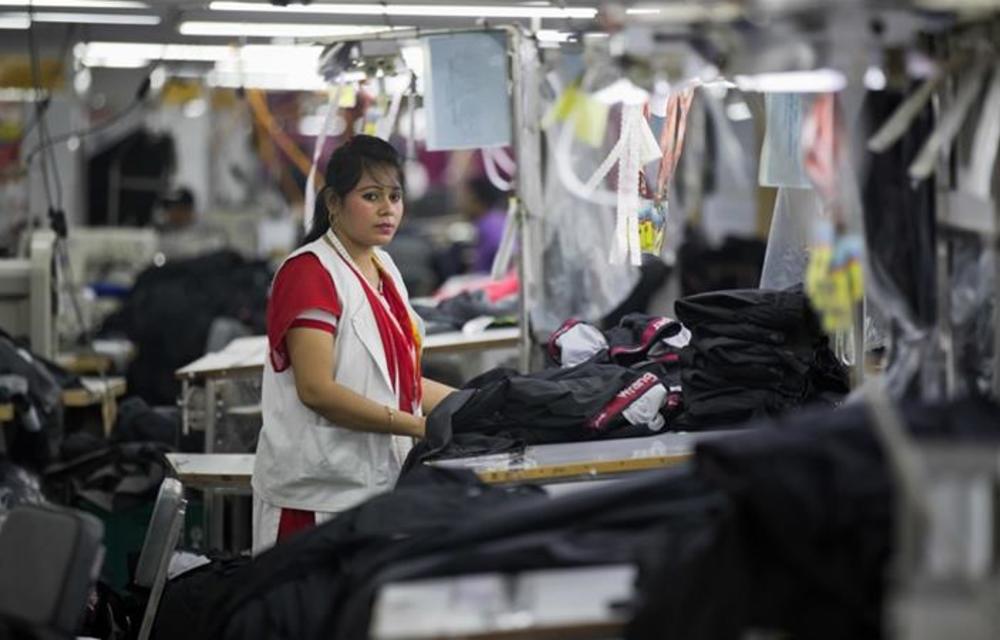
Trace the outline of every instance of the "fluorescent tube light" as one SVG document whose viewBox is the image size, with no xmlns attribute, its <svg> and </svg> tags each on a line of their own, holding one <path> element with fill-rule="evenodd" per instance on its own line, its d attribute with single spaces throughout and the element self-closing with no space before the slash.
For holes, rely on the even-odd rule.
<svg viewBox="0 0 1000 640">
<path fill-rule="evenodd" d="M 633 16 L 655 16 L 654 21 L 660 22 L 687 23 L 705 21 L 732 21 L 742 16 L 742 10 L 739 4 L 730 2 L 705 5 L 703 4 L 688 3 L 662 4 L 658 6 L 637 6 L 626 9 L 626 15 Z"/>
<path fill-rule="evenodd" d="M 253 88 L 267 90 L 311 90 L 320 91 L 328 89 L 328 85 L 319 74 L 311 74 L 299 73 L 294 75 L 286 73 L 242 73 L 226 72 L 213 70 L 207 74 L 206 81 L 211 86 L 231 88 Z"/>
<path fill-rule="evenodd" d="M 29 28 L 31 23 L 26 14 L 10 14 L 6 15 L 0 14 L 0 29 L 17 30 L 25 30 Z"/>
<path fill-rule="evenodd" d="M 763 73 L 752 75 L 737 75 L 734 79 L 737 86 L 743 91 L 789 93 L 820 93 L 837 92 L 843 89 L 847 83 L 846 78 L 841 72 L 831 69 L 819 69 L 811 71 L 798 71 L 767 73 Z"/>
<path fill-rule="evenodd" d="M 317 24 L 273 23 L 233 22 L 187 21 L 180 24 L 179 31 L 182 35 L 197 36 L 218 36 L 237 37 L 241 36 L 278 37 L 331 37 L 357 35 L 389 30 L 389 27 L 379 26 L 339 25 Z"/>
<path fill-rule="evenodd" d="M 160 17 L 155 15 L 129 14 L 69 13 L 65 12 L 52 12 L 48 13 L 31 13 L 30 21 L 41 23 L 71 23 L 117 25 L 156 25 L 160 23 Z M 16 14 L 0 14 L 0 18 L 9 17 L 29 20 L 29 14 L 24 13 Z"/>
<path fill-rule="evenodd" d="M 34 8 L 101 9 L 149 9 L 149 3 L 130 0 L 31 0 L 30 5 Z M 29 7 L 29 0 L 0 0 L 0 7 Z"/>
<path fill-rule="evenodd" d="M 74 48 L 74 55 L 87 66 L 130 68 L 141 67 L 155 61 L 170 61 L 209 62 L 233 71 L 240 70 L 251 71 L 255 70 L 286 71 L 290 69 L 316 69 L 322 46 L 267 45 L 260 44 L 242 46 L 146 43 L 90 42 L 77 44 Z"/>
<path fill-rule="evenodd" d="M 568 8 L 545 6 L 485 5 L 486 6 L 434 4 L 422 5 L 412 4 L 373 4 L 315 3 L 306 5 L 292 4 L 285 6 L 276 6 L 261 2 L 253 2 L 219 0 L 209 3 L 209 9 L 217 11 L 265 12 L 348 15 L 479 18 L 544 18 L 563 19 L 567 18 L 592 19 L 597 15 L 597 9 L 588 7 Z"/>
</svg>

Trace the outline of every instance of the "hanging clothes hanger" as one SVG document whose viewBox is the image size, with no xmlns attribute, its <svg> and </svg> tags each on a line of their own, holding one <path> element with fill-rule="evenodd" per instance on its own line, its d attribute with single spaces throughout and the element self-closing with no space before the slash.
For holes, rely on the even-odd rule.
<svg viewBox="0 0 1000 640">
<path fill-rule="evenodd" d="M 967 55 L 961 54 L 953 57 L 943 65 L 912 94 L 903 101 L 895 111 L 868 141 L 868 150 L 877 153 L 882 153 L 894 145 L 905 133 L 944 80 L 967 62 Z"/>
<path fill-rule="evenodd" d="M 975 63 L 971 69 L 962 75 L 957 96 L 949 109 L 942 115 L 941 119 L 909 168 L 909 175 L 914 180 L 924 180 L 934 172 L 940 150 L 950 145 L 959 131 L 975 99 L 979 94 L 989 68 L 985 62 L 980 61 Z"/>
<path fill-rule="evenodd" d="M 1000 62 L 992 69 L 992 80 L 986 94 L 973 141 L 972 155 L 967 169 L 962 172 L 961 183 L 964 190 L 984 200 L 989 200 L 1000 143 Z"/>
</svg>

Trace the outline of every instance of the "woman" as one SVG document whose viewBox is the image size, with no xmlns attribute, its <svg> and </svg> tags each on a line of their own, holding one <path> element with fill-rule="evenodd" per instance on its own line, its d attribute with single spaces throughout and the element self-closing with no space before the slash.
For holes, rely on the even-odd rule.
<svg viewBox="0 0 1000 640">
<path fill-rule="evenodd" d="M 379 248 L 392 240 L 403 214 L 402 164 L 395 149 L 378 138 L 359 134 L 333 152 L 325 172 L 326 186 L 319 195 L 311 229 L 302 246 L 284 261 L 273 281 L 267 314 L 269 353 L 263 377 L 262 400 L 263 420 L 252 481 L 254 495 L 253 552 L 259 552 L 292 533 L 329 518 L 393 486 L 412 439 L 424 437 L 424 415 L 453 389 L 420 376 L 421 323 L 410 307 L 401 275 L 389 255 Z"/>
</svg>

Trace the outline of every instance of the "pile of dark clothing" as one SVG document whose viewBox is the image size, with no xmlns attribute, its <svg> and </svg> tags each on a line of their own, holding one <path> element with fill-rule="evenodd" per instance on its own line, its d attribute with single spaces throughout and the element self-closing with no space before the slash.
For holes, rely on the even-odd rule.
<svg viewBox="0 0 1000 640">
<path fill-rule="evenodd" d="M 414 311 L 424 320 L 427 334 L 430 335 L 459 330 L 470 320 L 484 316 L 490 316 L 494 318 L 490 326 L 512 326 L 517 324 L 518 302 L 518 295 L 509 295 L 493 301 L 485 290 L 463 292 L 441 301 L 437 306 L 414 305 Z"/>
<path fill-rule="evenodd" d="M 678 422 L 688 428 L 708 428 L 723 427 L 760 417 L 778 415 L 791 408 L 817 402 L 836 403 L 849 391 L 848 373 L 831 349 L 801 287 L 781 291 L 753 289 L 712 292 L 683 298 L 675 306 L 678 317 L 692 333 L 691 343 L 681 352 L 684 411 Z"/>
<path fill-rule="evenodd" d="M 667 318 L 631 314 L 622 319 L 618 326 L 604 333 L 589 324 L 571 321 L 554 333 L 548 344 L 549 355 L 558 366 L 524 376 L 510 369 L 494 369 L 471 380 L 458 392 L 447 397 L 427 418 L 427 436 L 411 451 L 406 470 L 432 458 L 471 456 L 517 450 L 525 445 L 653 435 L 662 429 L 680 406 L 680 347 L 687 342 L 687 333 L 680 324 Z"/>
<path fill-rule="evenodd" d="M 63 413 L 62 390 L 81 386 L 80 379 L 57 365 L 31 352 L 17 343 L 10 335 L 0 329 L 0 403 L 11 403 L 14 408 L 13 424 L 5 426 L 1 435 L 5 440 L 5 448 L 12 461 L 36 471 L 42 470 L 54 457 L 63 436 Z"/>
<path fill-rule="evenodd" d="M 125 336 L 135 344 L 137 355 L 129 367 L 127 381 L 129 391 L 153 405 L 169 405 L 175 402 L 181 388 L 173 372 L 204 354 L 213 322 L 220 317 L 234 318 L 256 334 L 264 334 L 267 297 L 272 275 L 266 261 L 248 261 L 233 251 L 221 251 L 194 258 L 169 262 L 161 267 L 150 267 L 140 274 L 122 309 L 106 320 L 101 335 Z"/>
<path fill-rule="evenodd" d="M 481 484 L 471 473 L 422 467 L 392 492 L 379 496 L 258 556 L 250 566 L 235 572 L 214 601 L 205 604 L 196 636 L 224 640 L 265 637 L 313 639 L 367 637 L 373 599 L 383 584 L 405 580 L 486 572 L 634 563 L 640 567 L 639 592 L 626 638 L 738 639 L 752 629 L 778 632 L 779 637 L 828 639 L 881 637 L 887 566 L 893 550 L 894 483 L 864 406 L 806 411 L 777 423 L 763 422 L 753 431 L 706 440 L 697 447 L 694 465 L 659 471 L 550 499 L 531 487 L 505 488 Z M 901 409 L 908 429 L 914 436 L 1000 442 L 996 406 L 974 400 L 950 405 L 912 405 Z"/>
</svg>

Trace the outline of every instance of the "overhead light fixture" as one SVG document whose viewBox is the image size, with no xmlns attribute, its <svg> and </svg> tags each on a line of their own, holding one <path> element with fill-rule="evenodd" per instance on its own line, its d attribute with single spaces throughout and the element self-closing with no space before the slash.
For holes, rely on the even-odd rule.
<svg viewBox="0 0 1000 640">
<path fill-rule="evenodd" d="M 718 22 L 731 21 L 739 18 L 743 12 L 739 4 L 731 2 L 723 3 L 707 4 L 685 3 L 661 4 L 657 6 L 634 6 L 626 9 L 626 15 L 643 17 L 650 16 L 656 22 L 691 23 L 696 22 L 714 21 Z"/>
<path fill-rule="evenodd" d="M 74 48 L 74 55 L 87 67 L 104 67 L 133 68 L 142 67 L 156 61 L 177 62 L 195 62 L 214 63 L 216 67 L 235 72 L 261 70 L 277 73 L 292 69 L 316 69 L 322 46 L 307 46 L 254 44 L 238 47 L 226 45 L 213 45 L 149 43 L 91 42 L 78 44 Z"/>
<path fill-rule="evenodd" d="M 179 32 L 183 35 L 195 36 L 254 37 L 293 37 L 306 38 L 360 35 L 389 30 L 389 27 L 379 26 L 279 23 L 189 21 L 180 23 Z"/>
<path fill-rule="evenodd" d="M 0 14 L 0 29 L 15 30 L 25 30 L 30 28 L 31 21 L 26 14 L 8 14 L 6 15 Z"/>
<path fill-rule="evenodd" d="M 573 34 L 569 32 L 561 31 L 550 29 L 540 29 L 535 32 L 535 35 L 538 41 L 544 43 L 562 43 L 567 42 L 572 38 Z"/>
<path fill-rule="evenodd" d="M 250 73 L 246 72 L 242 73 L 212 70 L 205 77 L 207 82 L 210 86 L 227 88 L 245 88 L 288 91 L 301 90 L 322 91 L 328 88 L 326 81 L 317 73 L 299 73 L 295 74 L 283 73 L 262 73 L 258 72 Z"/>
<path fill-rule="evenodd" d="M 50 13 L 34 13 L 30 15 L 26 13 L 8 14 L 0 14 L 0 19 L 9 16 L 13 18 L 26 20 L 39 23 L 66 23 L 73 24 L 77 23 L 88 24 L 121 25 L 156 25 L 160 23 L 160 17 L 155 15 L 129 14 L 68 13 L 64 12 L 52 12 Z"/>
<path fill-rule="evenodd" d="M 209 7 L 213 11 L 269 12 L 315 14 L 387 16 L 410 17 L 500 18 L 537 18 L 564 19 L 568 18 L 593 19 L 597 13 L 597 9 L 588 7 L 566 8 L 549 6 L 493 5 L 480 6 L 474 5 L 420 4 L 373 4 L 317 3 L 305 5 L 294 4 L 279 6 L 264 3 L 220 0 L 210 2 Z"/>
<path fill-rule="evenodd" d="M 823 93 L 838 92 L 846 86 L 847 80 L 843 73 L 832 69 L 819 69 L 810 71 L 797 71 L 766 73 L 751 75 L 737 75 L 734 79 L 737 86 L 743 91 L 769 93 Z"/>
<path fill-rule="evenodd" d="M 0 0 L 0 7 L 20 7 L 45 8 L 86 9 L 147 9 L 151 6 L 145 2 L 130 0 Z"/>
</svg>

